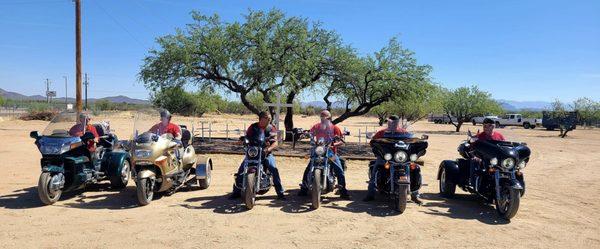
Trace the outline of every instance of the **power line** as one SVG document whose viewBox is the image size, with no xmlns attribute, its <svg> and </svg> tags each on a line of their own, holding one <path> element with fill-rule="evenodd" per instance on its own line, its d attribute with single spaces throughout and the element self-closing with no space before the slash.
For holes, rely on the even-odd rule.
<svg viewBox="0 0 600 249">
<path fill-rule="evenodd" d="M 92 2 L 100 9 L 110 18 L 122 29 L 135 41 L 140 45 L 144 47 L 150 47 L 145 45 L 139 40 L 122 24 L 114 17 L 104 8 L 97 2 L 95 1 L 90 1 Z"/>
</svg>

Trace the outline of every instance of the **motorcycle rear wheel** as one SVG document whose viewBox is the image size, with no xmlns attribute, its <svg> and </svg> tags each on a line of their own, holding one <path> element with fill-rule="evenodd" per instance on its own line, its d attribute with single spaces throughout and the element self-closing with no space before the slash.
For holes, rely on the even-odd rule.
<svg viewBox="0 0 600 249">
<path fill-rule="evenodd" d="M 155 178 L 143 178 L 138 181 L 136 186 L 137 194 L 138 201 L 140 205 L 144 206 L 150 204 L 153 198 Z"/>
<path fill-rule="evenodd" d="M 396 197 L 394 201 L 395 210 L 399 212 L 401 214 L 405 211 L 406 207 L 407 199 L 408 187 L 409 189 L 408 185 L 403 184 L 398 186 L 398 192 Z"/>
<path fill-rule="evenodd" d="M 118 175 L 110 176 L 109 181 L 110 179 L 111 186 L 115 189 L 122 189 L 126 187 L 128 183 L 129 179 L 131 175 L 131 169 L 129 161 L 125 160 Z"/>
<path fill-rule="evenodd" d="M 255 203 L 256 193 L 255 194 L 256 173 L 248 173 L 246 176 L 246 185 L 244 189 L 242 194 L 246 208 L 250 210 L 254 207 Z"/>
<path fill-rule="evenodd" d="M 322 170 L 320 169 L 315 169 L 314 171 L 314 175 L 311 188 L 311 198 L 312 208 L 314 209 L 318 209 L 320 205 L 321 201 L 321 182 Z"/>
<path fill-rule="evenodd" d="M 51 180 L 53 176 L 49 172 L 45 172 L 40 175 L 40 177 L 38 183 L 38 189 L 37 187 L 39 197 L 42 202 L 43 203 L 47 205 L 51 205 L 57 202 L 62 194 L 62 190 L 58 190 L 54 193 L 51 193 L 49 186 Z"/>
</svg>

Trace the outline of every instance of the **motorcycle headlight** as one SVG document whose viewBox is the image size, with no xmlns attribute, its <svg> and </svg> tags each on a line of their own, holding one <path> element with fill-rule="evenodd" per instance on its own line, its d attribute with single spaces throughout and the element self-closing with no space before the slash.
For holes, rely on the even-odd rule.
<svg viewBox="0 0 600 249">
<path fill-rule="evenodd" d="M 396 162 L 405 162 L 407 160 L 408 156 L 406 152 L 402 151 L 399 151 L 395 153 L 394 158 Z"/>
<path fill-rule="evenodd" d="M 494 158 L 490 159 L 490 165 L 495 166 L 498 164 L 498 160 L 495 156 Z"/>
<path fill-rule="evenodd" d="M 515 164 L 515 160 L 512 158 L 507 158 L 502 161 L 501 167 L 505 169 L 505 170 L 509 170 L 513 168 Z"/>
<path fill-rule="evenodd" d="M 416 154 L 412 154 L 410 157 L 410 161 L 414 162 L 418 159 L 418 155 Z"/>
<path fill-rule="evenodd" d="M 317 146 L 315 149 L 315 153 L 319 156 L 323 156 L 325 153 L 325 148 L 322 146 Z"/>
<path fill-rule="evenodd" d="M 152 154 L 152 151 L 150 150 L 136 150 L 135 153 L 135 157 L 139 159 L 149 158 Z"/>
<path fill-rule="evenodd" d="M 249 157 L 254 157 L 258 156 L 258 153 L 259 151 L 257 147 L 249 147 L 247 152 Z"/>
<path fill-rule="evenodd" d="M 384 156 L 384 160 L 389 161 L 392 159 L 392 155 L 390 153 L 386 153 Z"/>
<path fill-rule="evenodd" d="M 526 165 L 527 165 L 525 161 L 524 160 L 522 161 L 518 164 L 518 169 L 522 169 L 526 167 Z"/>
</svg>

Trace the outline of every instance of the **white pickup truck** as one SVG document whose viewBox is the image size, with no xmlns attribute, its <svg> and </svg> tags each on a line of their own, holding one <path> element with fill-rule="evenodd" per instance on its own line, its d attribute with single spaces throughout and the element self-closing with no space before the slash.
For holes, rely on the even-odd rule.
<svg viewBox="0 0 600 249">
<path fill-rule="evenodd" d="M 521 114 L 507 114 L 503 116 L 496 119 L 495 120 L 496 126 L 521 126 L 525 128 L 526 129 L 534 129 L 536 126 L 541 125 L 542 121 L 541 119 L 529 118 L 523 118 Z"/>
</svg>

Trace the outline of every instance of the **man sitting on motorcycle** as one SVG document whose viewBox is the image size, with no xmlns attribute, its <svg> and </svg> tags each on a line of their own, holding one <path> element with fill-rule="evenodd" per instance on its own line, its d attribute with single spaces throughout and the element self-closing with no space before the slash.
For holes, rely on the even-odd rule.
<svg viewBox="0 0 600 249">
<path fill-rule="evenodd" d="M 263 111 L 259 113 L 259 122 L 254 123 L 249 126 L 246 132 L 246 137 L 249 138 L 260 136 L 262 132 L 267 141 L 264 153 L 267 155 L 263 163 L 263 164 L 267 166 L 273 177 L 273 184 L 277 193 L 278 199 L 285 199 L 284 190 L 282 186 L 280 176 L 277 168 L 276 167 L 275 158 L 272 153 L 278 144 L 277 139 L 277 130 L 274 126 L 270 124 L 271 120 L 268 112 Z M 241 190 L 235 186 L 242 186 L 243 178 L 244 164 L 242 163 L 239 168 L 235 179 L 236 183 L 234 184 L 232 194 L 229 199 L 239 198 L 241 195 Z"/>
<path fill-rule="evenodd" d="M 321 139 L 328 143 L 336 137 L 342 138 L 343 134 L 338 126 L 334 125 L 331 121 L 331 115 L 329 111 L 323 110 L 320 114 L 320 122 L 312 126 L 310 132 L 317 141 Z M 340 198 L 349 199 L 351 198 L 346 189 L 345 174 L 339 157 L 337 154 L 337 147 L 344 143 L 341 141 L 337 141 L 332 143 L 332 150 L 334 153 L 333 157 L 329 158 L 330 162 L 332 162 L 332 168 L 337 176 L 338 180 Z M 302 183 L 300 184 L 301 188 L 298 195 L 302 196 L 306 196 L 309 188 L 304 184 L 306 183 L 310 168 L 310 163 L 304 171 Z"/>
<path fill-rule="evenodd" d="M 489 118 L 484 118 L 483 124 L 484 132 L 479 132 L 476 135 L 475 144 L 479 141 L 505 141 L 505 139 L 501 133 L 494 131 L 495 125 L 494 121 Z M 470 184 L 473 185 L 477 175 L 481 174 L 481 170 L 483 169 L 483 164 L 482 160 L 478 157 L 474 156 L 472 161 L 476 163 L 471 163 L 470 168 L 470 173 L 472 177 L 470 179 Z"/>
<path fill-rule="evenodd" d="M 181 130 L 179 126 L 173 123 L 171 123 L 171 120 L 172 116 L 168 110 L 164 109 L 163 109 L 159 111 L 160 115 L 160 122 L 156 124 L 149 129 L 149 131 L 154 133 L 160 136 L 166 133 L 170 133 L 173 137 L 173 138 L 177 140 L 181 140 Z"/>
<path fill-rule="evenodd" d="M 88 142 L 88 149 L 91 153 L 95 151 L 95 142 L 97 142 L 97 138 L 99 137 L 98 133 L 96 129 L 90 122 L 90 118 L 87 114 L 83 113 L 79 113 L 78 119 L 77 124 L 76 124 L 70 128 L 69 133 L 70 136 L 77 137 L 83 136 L 84 132 L 91 132 L 94 136 L 94 140 Z"/>
<path fill-rule="evenodd" d="M 391 115 L 387 120 L 387 128 L 379 130 L 372 138 L 371 143 L 375 140 L 381 138 L 392 138 L 400 134 L 404 134 L 408 133 L 405 129 L 400 126 L 400 118 L 396 115 Z M 376 191 L 376 186 L 375 177 L 378 171 L 379 165 L 385 164 L 385 159 L 378 157 L 376 159 L 375 165 L 373 165 L 371 173 L 371 178 L 369 179 L 368 190 L 367 196 L 362 200 L 366 202 L 371 201 L 375 199 Z M 418 204 L 422 203 L 418 198 L 418 191 L 414 191 L 416 192 L 411 192 L 411 200 Z"/>
</svg>

